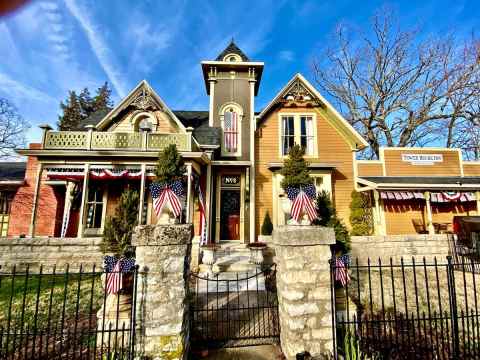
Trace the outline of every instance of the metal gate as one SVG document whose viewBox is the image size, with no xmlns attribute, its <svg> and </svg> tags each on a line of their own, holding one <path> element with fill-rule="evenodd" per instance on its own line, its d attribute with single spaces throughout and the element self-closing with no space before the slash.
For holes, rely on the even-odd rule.
<svg viewBox="0 0 480 360">
<path fill-rule="evenodd" d="M 276 266 L 274 264 L 267 269 L 244 273 L 221 273 L 217 276 L 190 274 L 190 315 L 191 345 L 193 349 L 232 347 L 247 346 L 279 343 L 280 329 L 278 319 L 278 303 L 276 289 Z"/>
</svg>

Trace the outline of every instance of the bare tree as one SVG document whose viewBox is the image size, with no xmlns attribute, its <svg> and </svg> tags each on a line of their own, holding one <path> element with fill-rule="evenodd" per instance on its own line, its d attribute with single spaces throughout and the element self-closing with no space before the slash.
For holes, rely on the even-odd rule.
<svg viewBox="0 0 480 360">
<path fill-rule="evenodd" d="M 26 139 L 24 134 L 29 127 L 29 124 L 20 116 L 16 108 L 5 98 L 0 98 L 0 159 L 11 157 L 13 154 L 13 150 L 25 144 Z"/>
<path fill-rule="evenodd" d="M 453 36 L 439 40 L 418 41 L 418 30 L 402 31 L 389 12 L 373 17 L 371 36 L 359 35 L 355 38 L 350 38 L 346 27 L 341 25 L 337 27 L 334 47 L 327 50 L 322 60 L 316 59 L 313 65 L 316 80 L 320 87 L 332 97 L 349 122 L 363 135 L 370 145 L 368 158 L 378 157 L 380 146 L 422 146 L 433 143 L 438 144 L 440 139 L 444 140 L 444 145 L 449 146 L 471 143 L 472 139 L 465 139 L 465 134 L 458 134 L 459 129 L 469 124 L 474 128 L 478 127 L 480 111 L 478 103 L 480 88 L 480 68 L 477 46 L 456 46 Z"/>
</svg>

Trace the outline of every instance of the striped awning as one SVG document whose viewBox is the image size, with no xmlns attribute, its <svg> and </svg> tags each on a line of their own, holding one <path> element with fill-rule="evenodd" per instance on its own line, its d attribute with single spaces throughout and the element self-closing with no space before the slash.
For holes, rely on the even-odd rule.
<svg viewBox="0 0 480 360">
<path fill-rule="evenodd" d="M 430 202 L 435 203 L 464 202 L 476 201 L 476 197 L 474 193 L 470 192 L 430 192 Z M 381 191 L 380 194 L 381 199 L 386 200 L 395 200 L 400 201 L 405 200 L 420 199 L 425 199 L 424 193 L 417 191 Z"/>
</svg>

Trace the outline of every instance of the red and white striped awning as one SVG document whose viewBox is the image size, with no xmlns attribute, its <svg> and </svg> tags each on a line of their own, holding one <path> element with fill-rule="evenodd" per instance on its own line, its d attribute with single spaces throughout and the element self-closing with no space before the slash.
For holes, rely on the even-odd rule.
<svg viewBox="0 0 480 360">
<path fill-rule="evenodd" d="M 435 203 L 464 202 L 476 201 L 476 197 L 474 193 L 470 192 L 430 192 L 430 202 Z M 398 200 L 396 201 L 404 200 L 421 199 L 425 199 L 424 193 L 417 191 L 381 191 L 380 194 L 381 199 L 386 200 Z"/>
</svg>

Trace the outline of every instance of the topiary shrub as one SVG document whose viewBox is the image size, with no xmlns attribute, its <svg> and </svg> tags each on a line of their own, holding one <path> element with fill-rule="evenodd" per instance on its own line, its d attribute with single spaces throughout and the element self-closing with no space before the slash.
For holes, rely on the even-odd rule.
<svg viewBox="0 0 480 360">
<path fill-rule="evenodd" d="M 169 184 L 175 181 L 183 179 L 184 174 L 186 170 L 183 159 L 177 149 L 176 144 L 169 144 L 164 150 L 160 152 L 157 164 L 155 171 L 156 178 L 156 182 L 163 184 Z"/>
<path fill-rule="evenodd" d="M 284 165 L 280 172 L 284 177 L 281 182 L 281 187 L 285 190 L 288 188 L 298 188 L 312 184 L 313 180 L 310 176 L 310 172 L 308 168 L 308 162 L 304 158 L 304 150 L 300 145 L 295 145 L 290 148 L 288 155 L 284 160 Z"/>
<path fill-rule="evenodd" d="M 344 223 L 337 217 L 336 210 L 331 200 L 328 192 L 322 191 L 317 196 L 316 203 L 318 218 L 314 223 L 314 224 L 333 228 L 335 233 L 336 243 L 333 247 L 335 252 L 339 251 L 342 253 L 348 253 L 351 249 L 349 232 Z"/>
<path fill-rule="evenodd" d="M 273 229 L 273 225 L 270 218 L 268 210 L 265 215 L 261 229 L 261 235 L 266 236 L 271 236 Z"/>
<path fill-rule="evenodd" d="M 104 228 L 101 248 L 104 253 L 113 253 L 117 257 L 134 257 L 134 251 L 131 245 L 131 240 L 134 229 L 138 222 L 138 216 L 139 196 L 137 191 L 128 189 L 123 192 L 121 196 L 113 217 L 107 217 Z"/>
<path fill-rule="evenodd" d="M 351 235 L 354 236 L 364 236 L 373 234 L 373 218 L 369 198 L 365 195 L 354 190 L 351 195 L 352 199 L 350 206 L 350 213 Z"/>
</svg>

